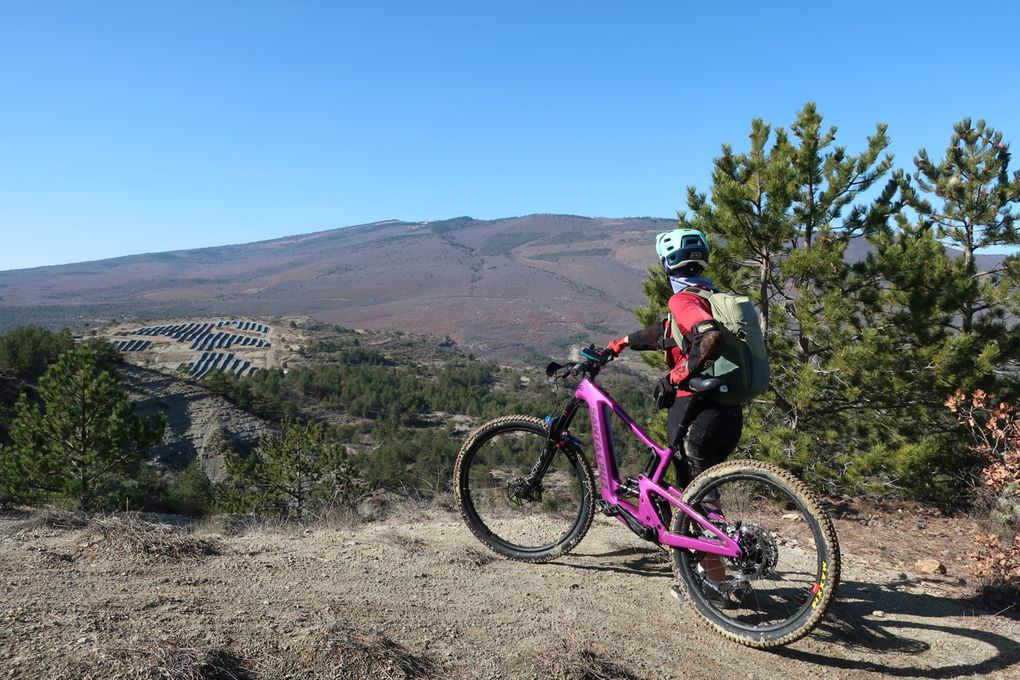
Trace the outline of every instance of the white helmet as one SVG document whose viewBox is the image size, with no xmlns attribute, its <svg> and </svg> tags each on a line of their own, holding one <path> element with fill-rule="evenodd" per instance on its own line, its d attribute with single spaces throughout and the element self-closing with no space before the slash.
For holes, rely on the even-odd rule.
<svg viewBox="0 0 1020 680">
<path fill-rule="evenodd" d="M 656 252 L 665 271 L 669 273 L 692 264 L 700 265 L 702 270 L 707 267 L 709 258 L 709 246 L 707 237 L 700 230 L 690 229 L 676 229 L 656 235 Z"/>
</svg>

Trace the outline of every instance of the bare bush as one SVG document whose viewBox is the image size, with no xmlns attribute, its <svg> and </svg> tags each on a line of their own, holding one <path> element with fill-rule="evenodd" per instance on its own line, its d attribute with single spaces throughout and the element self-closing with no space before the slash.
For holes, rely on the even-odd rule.
<svg viewBox="0 0 1020 680">
<path fill-rule="evenodd" d="M 982 390 L 976 390 L 969 396 L 960 389 L 945 402 L 947 406 L 971 432 L 974 442 L 971 448 L 985 459 L 986 465 L 983 471 L 983 481 L 992 498 L 990 516 L 993 531 L 976 538 L 976 548 L 968 553 L 972 561 L 972 571 L 990 587 L 1020 590 L 1020 412 L 1012 405 L 1003 402 L 993 407 L 991 397 Z"/>
<path fill-rule="evenodd" d="M 311 646 L 300 655 L 300 664 L 304 669 L 327 668 L 331 678 L 378 678 L 382 680 L 405 680 L 431 678 L 437 675 L 437 665 L 426 656 L 413 653 L 381 632 L 361 629 L 342 619 L 335 618 L 317 632 Z"/>
<path fill-rule="evenodd" d="M 152 640 L 134 647 L 117 649 L 113 654 L 114 658 L 125 667 L 124 676 L 133 680 L 245 680 L 251 676 L 235 656 L 221 649 L 203 646 L 189 646 L 177 640 Z"/>
<path fill-rule="evenodd" d="M 110 544 L 132 552 L 171 558 L 197 557 L 218 554 L 219 550 L 217 542 L 209 538 L 196 536 L 178 528 L 167 525 L 147 522 L 132 516 L 118 517 L 96 518 L 89 523 L 89 530 Z"/>
<path fill-rule="evenodd" d="M 967 553 L 973 561 L 972 566 L 974 573 L 984 578 L 991 586 L 996 587 L 1008 586 L 1014 589 L 1020 589 L 1020 534 L 1014 535 L 1011 543 L 1004 540 L 994 534 L 987 534 L 976 537 L 977 550 Z"/>
</svg>

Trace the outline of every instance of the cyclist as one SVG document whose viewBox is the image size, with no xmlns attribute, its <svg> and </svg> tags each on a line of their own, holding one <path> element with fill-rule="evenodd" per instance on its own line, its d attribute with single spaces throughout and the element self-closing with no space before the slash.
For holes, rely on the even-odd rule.
<svg viewBox="0 0 1020 680">
<path fill-rule="evenodd" d="M 675 229 L 656 236 L 656 252 L 673 291 L 668 303 L 669 312 L 684 337 L 673 339 L 668 319 L 609 342 L 607 348 L 617 356 L 626 347 L 636 351 L 665 350 L 669 372 L 658 381 L 655 390 L 656 406 L 668 409 L 667 420 L 668 443 L 678 460 L 679 485 L 685 486 L 702 471 L 725 460 L 738 444 L 744 422 L 740 405 L 720 405 L 709 397 L 696 395 L 686 388 L 688 380 L 696 376 L 722 353 L 724 342 L 719 322 L 714 319 L 709 301 L 689 289 L 716 290 L 709 279 L 701 276 L 708 264 L 710 248 L 706 235 L 695 229 Z M 719 556 L 707 555 L 700 565 L 710 586 L 716 586 L 725 578 L 725 568 Z"/>
</svg>

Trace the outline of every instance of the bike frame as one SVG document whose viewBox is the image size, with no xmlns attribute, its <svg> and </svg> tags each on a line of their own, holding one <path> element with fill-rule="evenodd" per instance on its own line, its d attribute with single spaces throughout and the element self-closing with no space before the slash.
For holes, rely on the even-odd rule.
<svg viewBox="0 0 1020 680">
<path fill-rule="evenodd" d="M 619 512 L 618 518 L 634 530 L 633 521 L 651 532 L 650 540 L 673 547 L 705 552 L 733 558 L 740 556 L 741 552 L 738 544 L 694 509 L 682 501 L 682 491 L 671 486 L 664 487 L 660 483 L 672 459 L 672 450 L 657 445 L 626 412 L 622 407 L 597 385 L 586 377 L 579 384 L 574 397 L 564 410 L 562 415 L 550 423 L 550 435 L 558 440 L 549 450 L 553 451 L 570 437 L 567 429 L 581 403 L 587 404 L 592 429 L 594 452 L 599 474 L 599 484 L 602 498 L 610 507 Z M 650 449 L 650 461 L 645 474 L 637 474 L 638 496 L 636 505 L 622 495 L 616 455 L 609 421 L 611 413 L 615 413 L 638 439 Z M 664 524 L 652 500 L 656 498 L 663 499 L 709 532 L 715 538 L 696 538 L 672 533 Z M 537 468 L 546 466 L 539 463 L 534 472 L 540 472 Z M 715 520 L 722 518 L 709 513 Z"/>
</svg>

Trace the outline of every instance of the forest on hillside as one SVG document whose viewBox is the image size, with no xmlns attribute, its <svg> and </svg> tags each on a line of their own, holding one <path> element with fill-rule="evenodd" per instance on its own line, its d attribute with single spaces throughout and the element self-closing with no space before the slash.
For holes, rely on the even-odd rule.
<svg viewBox="0 0 1020 680">
<path fill-rule="evenodd" d="M 220 372 L 209 373 L 199 384 L 240 408 L 275 424 L 305 454 L 285 464 L 326 467 L 314 473 L 322 479 L 279 483 L 292 489 L 305 485 L 335 488 L 338 473 L 359 491 L 386 490 L 426 497 L 448 491 L 454 458 L 468 431 L 480 422 L 506 413 L 555 414 L 569 395 L 564 388 L 555 393 L 545 380 L 543 360 L 527 366 L 503 367 L 478 360 L 432 338 L 401 333 L 361 332 L 314 323 L 316 340 L 301 349 L 301 359 L 284 369 L 263 369 L 242 378 Z M 144 451 L 97 441 L 91 444 L 103 449 L 94 465 L 98 470 L 123 458 L 118 470 L 105 469 L 102 493 L 83 495 L 72 479 L 57 483 L 53 470 L 68 453 L 45 445 L 53 429 L 75 430 L 77 413 L 115 410 L 127 396 L 113 392 L 99 400 L 59 388 L 83 379 L 98 381 L 105 372 L 115 376 L 119 354 L 106 342 L 94 339 L 76 347 L 71 334 L 25 326 L 0 336 L 0 370 L 7 385 L 0 408 L 0 500 L 37 503 L 55 499 L 100 508 L 128 507 L 201 513 L 222 509 L 288 515 L 295 512 L 285 491 L 268 491 L 267 471 L 251 470 L 257 458 L 229 448 L 221 452 L 242 488 L 214 488 L 197 464 L 172 476 L 156 477 L 144 463 Z M 606 383 L 641 421 L 651 422 L 652 410 L 645 378 L 622 364 L 607 372 Z M 141 426 L 125 416 L 122 422 L 107 424 L 111 431 Z M 265 441 L 258 451 L 263 455 L 281 441 Z M 276 470 L 285 477 L 291 470 Z"/>
</svg>

